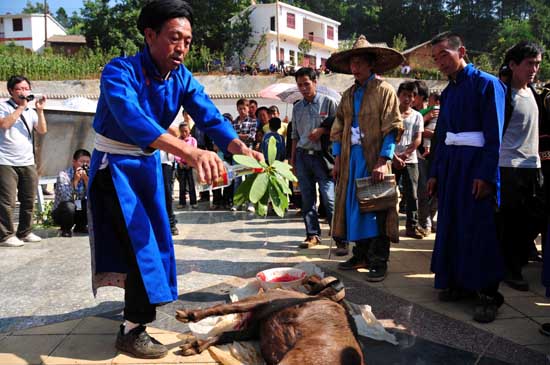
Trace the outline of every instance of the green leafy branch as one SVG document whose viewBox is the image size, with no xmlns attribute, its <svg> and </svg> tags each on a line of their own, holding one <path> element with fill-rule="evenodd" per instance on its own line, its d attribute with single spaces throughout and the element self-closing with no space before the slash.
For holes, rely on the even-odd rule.
<svg viewBox="0 0 550 365">
<path fill-rule="evenodd" d="M 238 206 L 243 204 L 249 201 L 255 205 L 256 214 L 260 216 L 266 216 L 268 212 L 268 206 L 270 202 L 274 211 L 279 217 L 283 217 L 289 205 L 289 197 L 292 193 L 289 185 L 289 181 L 297 181 L 296 177 L 292 172 L 292 167 L 287 163 L 276 160 L 277 149 L 276 144 L 276 138 L 270 137 L 268 144 L 268 162 L 258 161 L 251 157 L 242 155 L 234 155 L 233 159 L 238 163 L 249 167 L 262 169 L 262 171 L 248 176 L 244 182 L 238 188 L 234 196 L 234 204 Z"/>
</svg>

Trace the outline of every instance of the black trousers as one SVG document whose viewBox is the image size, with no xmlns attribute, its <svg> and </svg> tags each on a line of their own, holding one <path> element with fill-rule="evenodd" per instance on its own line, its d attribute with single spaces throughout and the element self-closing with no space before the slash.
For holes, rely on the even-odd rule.
<svg viewBox="0 0 550 365">
<path fill-rule="evenodd" d="M 77 211 L 76 204 L 72 201 L 67 201 L 59 203 L 59 204 L 55 210 L 53 210 L 52 215 L 55 223 L 60 226 L 61 230 L 68 231 L 72 229 L 72 227 L 76 225 L 77 228 L 83 228 L 87 226 L 87 200 L 83 199 L 81 202 L 81 209 Z"/>
<path fill-rule="evenodd" d="M 175 216 L 173 209 L 173 191 L 174 173 L 174 169 L 172 165 L 162 164 L 163 179 L 164 183 L 165 197 L 165 201 L 167 213 L 171 227 L 174 227 L 177 222 Z"/>
<path fill-rule="evenodd" d="M 387 269 L 387 261 L 389 260 L 390 250 L 390 241 L 389 237 L 385 235 L 386 229 L 386 212 L 376 212 L 377 223 L 379 232 L 379 236 L 366 239 L 363 239 L 356 241 L 356 245 L 353 249 L 353 255 L 363 259 L 368 263 L 370 268 L 377 269 Z"/>
<path fill-rule="evenodd" d="M 156 317 L 156 305 L 150 303 L 142 278 L 128 232 L 117 194 L 114 186 L 109 168 L 98 171 L 93 183 L 94 194 L 98 197 L 98 205 L 102 210 L 102 214 L 105 214 L 105 221 L 110 223 L 116 238 L 116 242 L 122 255 L 126 260 L 127 272 L 125 283 L 125 296 L 124 319 L 136 323 L 144 324 L 154 321 Z"/>
<path fill-rule="evenodd" d="M 186 197 L 185 195 L 186 191 L 189 192 L 190 204 L 193 205 L 197 204 L 197 198 L 196 194 L 194 178 L 193 173 L 193 169 L 188 167 L 177 167 L 177 176 L 180 188 L 179 193 L 179 204 L 185 207 L 186 203 Z"/>
<path fill-rule="evenodd" d="M 546 228 L 545 204 L 541 169 L 531 168 L 516 168 L 500 167 L 501 185 L 500 209 L 498 215 L 499 233 L 507 274 L 516 277 L 521 275 L 521 269 L 528 261 L 528 256 L 534 240 L 542 230 Z"/>
</svg>

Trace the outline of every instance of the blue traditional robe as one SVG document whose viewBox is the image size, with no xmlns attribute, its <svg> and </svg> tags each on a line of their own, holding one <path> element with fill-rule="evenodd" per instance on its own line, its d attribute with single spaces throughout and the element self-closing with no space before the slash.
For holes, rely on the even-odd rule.
<svg viewBox="0 0 550 365">
<path fill-rule="evenodd" d="M 368 171 L 367 165 L 361 145 L 352 145 L 350 150 L 349 177 L 347 184 L 346 195 L 346 239 L 350 241 L 356 241 L 379 236 L 379 231 L 375 213 L 361 213 L 356 196 L 355 178 L 369 177 L 372 171 Z M 361 109 L 361 105 L 368 82 L 376 76 L 373 73 L 370 78 L 366 81 L 364 85 L 358 86 L 354 93 L 354 110 L 352 122 L 352 127 L 359 127 L 358 117 Z M 391 160 L 395 149 L 395 141 L 397 132 L 393 131 L 384 137 L 380 153 L 380 157 L 385 157 Z M 340 155 L 342 146 L 340 142 L 333 142 L 333 154 L 336 156 Z"/>
<path fill-rule="evenodd" d="M 499 185 L 498 168 L 499 151 L 504 119 L 505 86 L 493 76 L 478 70 L 470 63 L 457 75 L 456 80 L 450 82 L 441 95 L 441 107 L 436 131 L 437 141 L 435 156 L 430 175 L 437 178 L 437 184 L 439 204 L 437 232 L 430 270 L 435 273 L 435 288 L 461 287 L 472 290 L 480 290 L 498 283 L 503 277 L 503 263 L 495 225 L 496 196 L 492 195 L 480 200 L 475 200 L 472 191 L 474 179 L 480 179 L 494 185 L 497 190 Z M 458 133 L 463 132 L 482 132 L 485 142 L 484 147 L 478 147 L 459 145 L 445 145 L 446 132 Z"/>
<path fill-rule="evenodd" d="M 173 245 L 165 204 L 163 179 L 158 151 L 150 156 L 134 156 L 106 153 L 94 149 L 90 166 L 89 203 L 91 218 L 91 233 L 93 288 L 95 292 L 98 287 L 108 285 L 123 286 L 127 267 L 118 247 L 112 227 L 97 206 L 93 180 L 98 170 L 106 160 L 110 170 L 137 261 L 149 299 L 152 304 L 168 302 L 177 299 L 176 268 Z M 100 88 L 101 92 L 93 127 L 97 133 L 116 141 L 137 146 L 145 150 L 170 126 L 182 106 L 192 117 L 199 128 L 215 141 L 220 148 L 225 150 L 230 142 L 238 137 L 230 123 L 226 122 L 189 70 L 182 65 L 164 78 L 160 76 L 147 48 L 131 57 L 113 59 L 102 71 Z"/>
</svg>

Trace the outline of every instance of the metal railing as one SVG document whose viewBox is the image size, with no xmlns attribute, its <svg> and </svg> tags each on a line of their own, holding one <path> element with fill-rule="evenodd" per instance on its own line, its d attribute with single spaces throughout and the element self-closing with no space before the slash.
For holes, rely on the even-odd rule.
<svg viewBox="0 0 550 365">
<path fill-rule="evenodd" d="M 304 32 L 303 37 L 304 39 L 308 39 L 310 41 L 319 43 L 323 44 L 325 43 L 325 39 L 323 37 L 319 37 L 315 36 L 312 34 Z"/>
</svg>

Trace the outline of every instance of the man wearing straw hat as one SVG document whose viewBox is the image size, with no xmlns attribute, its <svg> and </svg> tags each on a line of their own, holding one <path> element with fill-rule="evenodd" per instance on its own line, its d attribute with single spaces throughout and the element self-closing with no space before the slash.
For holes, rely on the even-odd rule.
<svg viewBox="0 0 550 365">
<path fill-rule="evenodd" d="M 389 254 L 390 238 L 394 241 L 398 239 L 397 209 L 373 213 L 361 213 L 355 195 L 355 179 L 370 176 L 376 181 L 381 181 L 390 171 L 390 164 L 395 146 L 403 130 L 402 120 L 399 109 L 399 102 L 393 87 L 388 83 L 378 78 L 377 74 L 387 71 L 400 65 L 404 60 L 402 55 L 397 51 L 389 48 L 372 46 L 364 36 L 359 36 L 352 49 L 332 55 L 327 62 L 327 67 L 334 72 L 353 74 L 355 78 L 355 84 L 345 91 L 336 113 L 336 118 L 331 131 L 335 161 L 333 172 L 334 177 L 337 182 L 334 215 L 333 237 L 354 241 L 353 255 L 348 261 L 338 264 L 341 270 L 351 270 L 361 268 L 369 268 L 366 280 L 374 282 L 383 280 L 386 276 Z"/>
<path fill-rule="evenodd" d="M 466 51 L 462 37 L 455 33 L 447 32 L 432 38 L 432 56 L 440 71 L 451 80 L 441 95 L 441 107 L 436 132 L 438 141 L 428 183 L 428 191 L 430 195 L 438 193 L 439 208 L 437 231 L 430 269 L 435 273 L 435 287 L 442 290 L 439 294 L 440 301 L 456 301 L 472 294 L 478 298 L 473 317 L 475 321 L 485 323 L 493 321 L 504 299 L 498 291 L 499 283 L 503 276 L 503 262 L 498 241 L 494 215 L 499 182 L 498 166 L 501 135 L 503 129 L 505 112 L 505 87 L 497 78 L 479 70 L 465 61 Z"/>
</svg>

